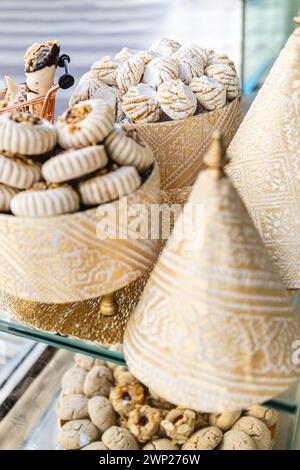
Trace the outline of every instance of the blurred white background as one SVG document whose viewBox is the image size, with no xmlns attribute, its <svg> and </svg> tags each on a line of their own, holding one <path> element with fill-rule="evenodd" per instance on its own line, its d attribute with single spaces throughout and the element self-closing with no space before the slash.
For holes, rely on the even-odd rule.
<svg viewBox="0 0 300 470">
<path fill-rule="evenodd" d="M 220 52 L 227 52 L 239 66 L 241 59 L 241 33 L 242 27 L 241 0 L 50 0 L 0 0 L 1 13 L 0 20 L 0 81 L 7 74 L 19 82 L 24 81 L 23 55 L 26 48 L 33 42 L 57 39 L 61 42 L 63 52 L 70 54 L 72 61 L 72 72 L 77 79 L 87 70 L 94 61 L 107 54 L 114 54 L 124 47 L 146 49 L 159 38 L 166 36 L 187 44 L 194 43 L 204 47 L 213 48 Z M 66 106 L 70 92 L 60 91 L 58 97 L 58 111 L 61 112 Z"/>
</svg>

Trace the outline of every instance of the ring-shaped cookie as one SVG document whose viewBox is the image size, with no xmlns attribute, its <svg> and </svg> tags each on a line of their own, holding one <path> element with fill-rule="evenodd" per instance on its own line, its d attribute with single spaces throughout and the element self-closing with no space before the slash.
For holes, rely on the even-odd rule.
<svg viewBox="0 0 300 470">
<path fill-rule="evenodd" d="M 25 112 L 15 111 L 4 114 L 0 116 L 0 151 L 4 151 L 29 156 L 36 156 L 44 154 L 53 149 L 57 141 L 55 128 L 49 121 Z"/>
<path fill-rule="evenodd" d="M 11 210 L 14 215 L 24 217 L 41 217 L 56 216 L 62 214 L 76 212 L 79 208 L 80 204 L 78 195 L 72 187 L 67 185 L 56 187 L 52 185 L 47 185 L 47 183 L 41 183 L 27 191 L 21 192 L 12 198 L 11 203 Z"/>
<path fill-rule="evenodd" d="M 83 204 L 91 206 L 116 200 L 121 197 L 135 191 L 141 184 L 141 179 L 135 167 L 131 166 L 123 166 L 116 170 L 103 175 L 97 176 L 82 182 L 78 184 L 78 190 Z"/>
<path fill-rule="evenodd" d="M 131 165 L 136 167 L 138 171 L 142 172 L 143 171 L 150 167 L 154 160 L 153 152 L 148 145 L 138 140 L 138 136 L 134 132 L 126 132 L 121 128 L 115 128 L 105 140 L 104 144 L 111 158 L 120 165 Z"/>
<path fill-rule="evenodd" d="M 97 145 L 81 148 L 83 149 L 65 151 L 48 160 L 42 167 L 42 173 L 45 180 L 52 183 L 59 183 L 73 180 L 94 172 L 106 166 L 108 162 L 108 158 L 105 149 L 103 145 Z"/>
<path fill-rule="evenodd" d="M 74 148 L 78 149 L 84 147 L 97 144 L 102 142 L 112 129 L 114 121 L 114 110 L 106 104 L 102 99 L 97 99 L 83 101 L 67 109 L 63 115 L 59 119 L 56 127 L 59 145 L 65 149 Z"/>
<path fill-rule="evenodd" d="M 0 156 L 0 182 L 8 186 L 19 189 L 26 189 L 30 187 L 41 179 L 41 169 L 40 165 L 27 158 L 20 156 L 8 156 L 1 153 Z"/>
</svg>

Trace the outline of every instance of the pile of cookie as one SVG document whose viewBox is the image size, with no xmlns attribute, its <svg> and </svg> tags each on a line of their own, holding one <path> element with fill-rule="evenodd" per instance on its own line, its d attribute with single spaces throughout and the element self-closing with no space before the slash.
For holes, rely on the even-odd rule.
<svg viewBox="0 0 300 470">
<path fill-rule="evenodd" d="M 15 216 L 30 217 L 44 217 L 70 213 L 113 201 L 138 189 L 152 164 L 154 159 L 151 149 L 137 138 L 133 133 L 127 133 L 119 126 L 114 124 L 114 114 L 111 108 L 100 99 L 81 102 L 67 109 L 54 126 L 46 120 L 26 112 L 14 111 L 5 113 L 0 116 L 0 212 L 7 213 L 11 211 Z"/>
<path fill-rule="evenodd" d="M 74 449 L 91 450 L 233 450 L 270 450 L 274 443 L 278 421 L 278 414 L 275 410 L 262 406 L 254 406 L 248 409 L 239 411 L 207 414 L 175 406 L 159 397 L 136 380 L 126 367 L 116 365 L 82 355 L 75 354 L 75 365 L 64 374 L 61 382 L 62 390 L 56 406 L 56 411 L 59 423 L 58 441 L 61 448 L 68 450 Z"/>
<path fill-rule="evenodd" d="M 216 110 L 224 107 L 227 101 L 235 100 L 240 94 L 240 84 L 234 63 L 227 55 L 196 46 L 186 47 L 171 39 L 164 38 L 151 46 L 148 51 L 141 51 L 124 48 L 113 58 L 106 56 L 92 65 L 91 70 L 83 75 L 71 99 L 71 104 L 88 99 L 101 98 L 113 108 L 117 122 L 136 123 L 150 123 L 168 120 L 177 120 L 184 119 L 197 113 Z"/>
</svg>

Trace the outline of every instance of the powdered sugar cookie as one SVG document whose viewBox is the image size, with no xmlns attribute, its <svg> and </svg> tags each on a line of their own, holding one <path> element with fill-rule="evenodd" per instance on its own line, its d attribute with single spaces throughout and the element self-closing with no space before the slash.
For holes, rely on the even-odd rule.
<svg viewBox="0 0 300 470">
<path fill-rule="evenodd" d="M 55 129 L 51 123 L 45 119 L 43 119 L 28 113 L 17 111 L 14 111 L 2 114 L 0 117 L 0 150 L 4 150 L 11 153 L 29 156 L 37 156 L 48 152 L 53 149 L 56 144 L 56 134 Z"/>
<path fill-rule="evenodd" d="M 150 47 L 150 51 L 153 51 L 158 53 L 163 56 L 168 57 L 175 53 L 181 46 L 182 45 L 178 42 L 174 40 L 167 38 L 162 38 Z"/>
<path fill-rule="evenodd" d="M 2 152 L 0 155 L 0 182 L 8 186 L 19 189 L 26 189 L 30 187 L 41 179 L 41 168 L 40 164 L 33 162 L 32 160 L 22 156 L 15 156 L 7 152 Z"/>
<path fill-rule="evenodd" d="M 120 52 L 116 54 L 114 58 L 119 61 L 123 62 L 127 60 L 131 57 L 135 55 L 139 56 L 143 61 L 145 65 L 149 63 L 152 60 L 158 57 L 160 55 L 159 54 L 153 51 L 140 51 L 133 49 L 131 49 L 124 47 Z"/>
<path fill-rule="evenodd" d="M 141 172 L 150 167 L 154 160 L 154 157 L 152 151 L 148 145 L 141 141 L 135 131 L 125 131 L 120 127 L 115 127 L 114 129 L 105 140 L 104 144 L 111 158 L 120 165 L 131 165 L 137 168 L 137 170 Z"/>
<path fill-rule="evenodd" d="M 189 84 L 193 78 L 200 77 L 204 74 L 204 65 L 202 59 L 196 56 L 186 56 L 176 60 L 179 68 L 179 74 L 177 78 L 180 78 L 185 84 Z"/>
<path fill-rule="evenodd" d="M 122 64 L 118 69 L 116 77 L 116 82 L 119 89 L 122 93 L 126 93 L 131 86 L 135 86 L 139 83 L 144 72 L 145 67 L 144 62 L 140 56 L 136 55 L 131 57 L 124 62 Z"/>
<path fill-rule="evenodd" d="M 238 97 L 240 93 L 240 85 L 238 77 L 236 73 L 229 65 L 223 64 L 214 64 L 216 65 L 211 65 L 205 69 L 205 74 L 210 78 L 214 79 L 223 85 L 227 92 L 227 99 L 232 100 Z"/>
<path fill-rule="evenodd" d="M 189 86 L 193 92 L 196 96 L 199 103 L 206 109 L 210 111 L 222 108 L 226 105 L 226 91 L 222 84 L 213 79 L 208 78 L 205 74 L 199 78 L 195 78 L 191 81 Z"/>
<path fill-rule="evenodd" d="M 146 65 L 142 80 L 143 82 L 156 90 L 160 84 L 167 80 L 179 78 L 179 66 L 177 62 L 170 57 L 158 57 L 150 62 Z"/>
<path fill-rule="evenodd" d="M 141 179 L 136 169 L 132 166 L 123 166 L 116 170 L 103 175 L 97 176 L 82 182 L 78 184 L 78 190 L 83 204 L 91 206 L 115 200 L 136 190 L 141 184 Z"/>
<path fill-rule="evenodd" d="M 84 101 L 68 109 L 59 119 L 57 125 L 57 129 L 58 141 L 61 147 L 66 149 L 73 148 L 79 148 L 100 143 L 109 133 L 113 127 L 114 117 L 114 113 L 112 109 L 100 99 Z"/>
<path fill-rule="evenodd" d="M 59 154 L 45 162 L 42 167 L 42 173 L 45 180 L 52 183 L 59 183 L 68 181 L 79 178 L 85 175 L 89 174 L 106 166 L 108 162 L 108 158 L 105 149 L 103 145 L 87 146 L 77 150 L 69 150 Z"/>
<path fill-rule="evenodd" d="M 196 110 L 197 106 L 197 99 L 190 88 L 186 85 L 179 79 L 177 80 L 170 80 L 165 82 L 159 86 L 158 91 L 158 95 L 162 110 L 172 119 L 184 119 L 194 114 Z"/>
<path fill-rule="evenodd" d="M 80 208 L 79 199 L 78 195 L 70 185 L 59 186 L 45 183 L 37 183 L 29 190 L 21 192 L 12 198 L 11 203 L 11 210 L 14 215 L 25 217 L 46 217 L 75 212 Z"/>
<path fill-rule="evenodd" d="M 75 105 L 80 102 L 95 98 L 95 94 L 100 90 L 109 88 L 103 81 L 96 78 L 88 78 L 80 81 L 69 101 L 69 106 L 71 107 Z"/>
<path fill-rule="evenodd" d="M 91 70 L 97 73 L 97 78 L 101 80 L 108 85 L 112 86 L 116 86 L 116 77 L 117 71 L 120 65 L 120 62 L 113 60 L 110 56 L 106 56 L 101 59 L 97 61 L 91 66 Z"/>
<path fill-rule="evenodd" d="M 183 46 L 178 49 L 172 56 L 173 59 L 178 62 L 182 59 L 188 58 L 189 57 L 193 57 L 201 60 L 203 68 L 207 65 L 207 61 L 208 59 L 206 50 L 197 45 L 193 45 L 191 46 Z"/>
<path fill-rule="evenodd" d="M 145 84 L 140 84 L 135 87 L 131 87 L 128 92 L 124 95 L 123 99 L 122 108 L 126 116 L 134 122 L 146 123 L 149 122 L 156 122 L 160 120 L 162 113 L 158 99 L 157 92 L 149 86 Z"/>
</svg>

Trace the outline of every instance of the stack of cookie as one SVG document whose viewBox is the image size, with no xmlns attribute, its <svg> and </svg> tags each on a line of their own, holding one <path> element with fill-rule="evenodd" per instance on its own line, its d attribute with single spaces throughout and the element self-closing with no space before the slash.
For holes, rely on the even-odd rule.
<svg viewBox="0 0 300 470">
<path fill-rule="evenodd" d="M 89 450 L 211 450 L 269 450 L 273 447 L 278 421 L 278 414 L 275 410 L 262 406 L 254 406 L 246 410 L 208 414 L 178 407 L 162 399 L 139 383 L 126 367 L 117 366 L 76 353 L 74 366 L 65 373 L 62 379 L 62 390 L 56 409 L 60 427 L 58 437 L 59 445 L 66 450 L 76 449 Z"/>
<path fill-rule="evenodd" d="M 145 144 L 114 125 L 114 115 L 112 109 L 100 99 L 82 102 L 71 107 L 59 118 L 56 129 L 47 121 L 27 113 L 18 112 L 6 113 L 0 119 L 0 212 L 11 212 L 15 215 L 26 217 L 46 217 L 69 213 L 115 200 L 138 189 L 154 160 L 152 152 Z M 48 155 L 51 150 L 54 156 Z M 28 158 L 35 157 L 35 161 Z"/>
<path fill-rule="evenodd" d="M 216 110 L 224 107 L 227 101 L 232 101 L 240 95 L 240 85 L 235 66 L 233 62 L 227 55 L 196 46 L 185 47 L 176 41 L 164 38 L 151 46 L 148 51 L 141 51 L 124 48 L 113 58 L 106 56 L 92 65 L 91 70 L 83 75 L 75 92 L 71 99 L 71 104 L 77 103 L 83 100 L 101 98 L 114 110 L 116 122 L 143 123 L 157 122 L 170 119 L 175 120 L 184 119 L 197 113 Z"/>
<path fill-rule="evenodd" d="M 24 112 L 14 111 L 10 113 L 4 113 L 0 118 L 0 212 L 18 211 L 19 205 L 18 200 L 20 194 L 26 194 L 19 192 L 31 188 L 42 179 L 41 166 L 41 162 L 50 155 L 49 154 L 54 148 L 56 144 L 56 133 L 55 129 L 48 121 Z"/>
</svg>

